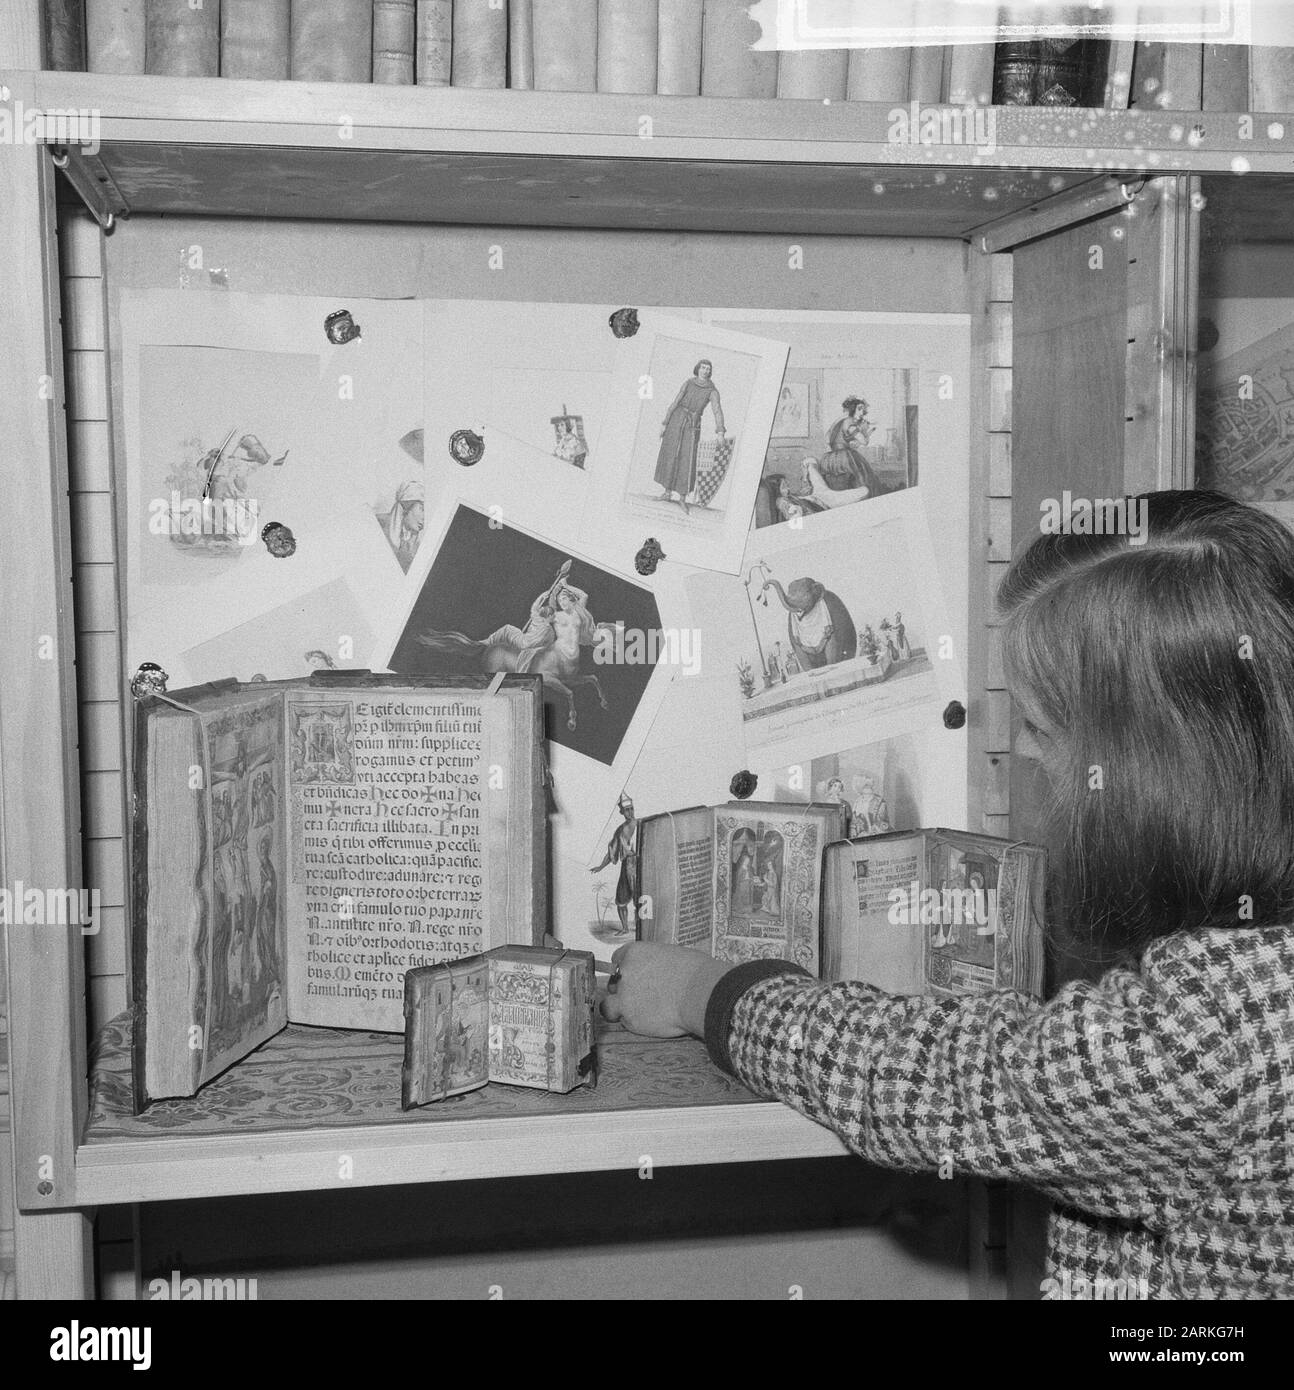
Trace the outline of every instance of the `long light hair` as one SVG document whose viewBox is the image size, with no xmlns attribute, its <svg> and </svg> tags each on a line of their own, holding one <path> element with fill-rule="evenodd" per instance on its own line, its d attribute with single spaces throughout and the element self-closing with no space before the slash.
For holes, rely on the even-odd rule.
<svg viewBox="0 0 1294 1390">
<path fill-rule="evenodd" d="M 1059 769 L 1052 774 L 1046 839 L 1053 853 L 1053 890 L 1067 933 L 1103 961 L 1134 956 L 1152 939 L 1179 930 L 1294 922 L 1294 534 L 1269 515 L 1210 491 L 1165 491 L 1145 497 L 1145 542 L 1128 535 L 1042 535 L 1013 563 L 1001 587 L 1006 670 L 1059 737 Z"/>
</svg>

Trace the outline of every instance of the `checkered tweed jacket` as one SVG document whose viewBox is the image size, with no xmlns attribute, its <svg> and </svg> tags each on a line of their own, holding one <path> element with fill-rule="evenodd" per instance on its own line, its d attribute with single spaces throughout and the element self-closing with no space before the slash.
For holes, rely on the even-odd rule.
<svg viewBox="0 0 1294 1390">
<path fill-rule="evenodd" d="M 1008 991 L 950 1000 L 893 997 L 860 982 L 825 984 L 784 963 L 760 961 L 737 967 L 719 980 L 706 1015 L 707 1040 L 714 1058 L 760 1095 L 781 1100 L 838 1133 L 852 1151 L 881 1166 L 917 1171 L 951 1161 L 956 1172 L 1029 1184 L 1054 1199 L 1046 1273 L 1067 1289 L 1101 1288 L 1097 1280 L 1145 1280 L 1129 1287 L 1153 1298 L 1294 1297 L 1294 926 L 1182 932 L 1152 943 L 1137 969 L 1115 968 L 1096 983 L 1071 983 L 1044 1005 Z"/>
</svg>

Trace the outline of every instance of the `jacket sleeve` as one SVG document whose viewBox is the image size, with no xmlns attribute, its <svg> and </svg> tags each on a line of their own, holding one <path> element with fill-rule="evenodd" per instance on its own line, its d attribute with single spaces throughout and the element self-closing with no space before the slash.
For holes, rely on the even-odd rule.
<svg viewBox="0 0 1294 1390">
<path fill-rule="evenodd" d="M 1164 1210 L 1163 1192 L 1208 1192 L 1235 1158 L 1239 1032 L 1216 1007 L 1193 971 L 1168 965 L 1158 973 L 1113 970 L 1097 983 L 1073 983 L 1044 1005 L 1011 991 L 951 999 L 891 996 L 859 982 L 826 984 L 783 965 L 775 975 L 760 961 L 758 973 L 743 965 L 720 980 L 707 1011 L 707 1039 L 714 1059 L 762 1096 L 779 1099 L 835 1131 L 852 1151 L 881 1166 L 918 1171 L 949 1165 L 958 1173 L 1026 1182 L 1086 1211 L 1149 1220 Z"/>
</svg>

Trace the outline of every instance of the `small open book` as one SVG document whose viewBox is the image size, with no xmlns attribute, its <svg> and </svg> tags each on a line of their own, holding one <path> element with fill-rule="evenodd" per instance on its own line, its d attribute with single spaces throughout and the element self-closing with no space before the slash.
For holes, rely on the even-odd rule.
<svg viewBox="0 0 1294 1390">
<path fill-rule="evenodd" d="M 998 989 L 1015 989 L 1039 998 L 1043 987 L 1045 850 L 1038 846 L 970 832 L 932 828 L 839 842 L 827 848 L 824 893 L 824 979 L 865 981 L 893 994 L 955 996 Z"/>
<path fill-rule="evenodd" d="M 823 855 L 826 846 L 846 833 L 845 810 L 839 805 L 736 801 L 717 808 L 697 807 L 645 818 L 640 825 L 641 890 L 639 917 L 641 939 L 707 950 L 717 959 L 737 962 L 760 958 L 788 959 L 818 973 Z"/>
<path fill-rule="evenodd" d="M 405 978 L 405 1057 L 402 1075 L 402 1104 L 405 1110 L 497 1082 L 563 1093 L 594 1081 L 595 965 L 591 952 L 509 945 L 451 963 L 410 970 Z"/>
</svg>

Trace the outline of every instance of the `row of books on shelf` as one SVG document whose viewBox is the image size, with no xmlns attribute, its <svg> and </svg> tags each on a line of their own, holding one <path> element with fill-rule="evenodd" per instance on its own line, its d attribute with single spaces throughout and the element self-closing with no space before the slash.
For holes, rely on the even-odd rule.
<svg viewBox="0 0 1294 1390">
<path fill-rule="evenodd" d="M 47 0 L 47 67 L 115 73 L 624 93 L 834 100 L 1242 111 L 1294 111 L 1294 49 L 1061 38 L 1022 42 L 794 51 L 756 50 L 760 27 L 750 17 L 748 0 L 205 0 Z M 913 29 L 920 32 L 921 4 L 913 4 Z"/>
<path fill-rule="evenodd" d="M 592 952 L 561 947 L 562 922 L 550 922 L 541 677 L 442 678 L 336 671 L 292 681 L 212 684 L 183 691 L 142 694 L 135 715 L 132 932 L 134 1093 L 137 1110 L 163 1098 L 190 1096 L 291 1023 L 404 1034 L 403 1101 L 407 1109 L 494 1082 L 565 1092 L 595 1080 L 595 963 Z M 638 937 L 694 948 L 726 961 L 786 959 L 827 980 L 862 980 L 892 993 L 954 996 L 1002 987 L 1041 994 L 1044 851 L 961 830 L 923 829 L 850 839 L 845 805 L 736 802 L 652 815 L 640 821 L 633 863 L 624 867 Z"/>
</svg>

